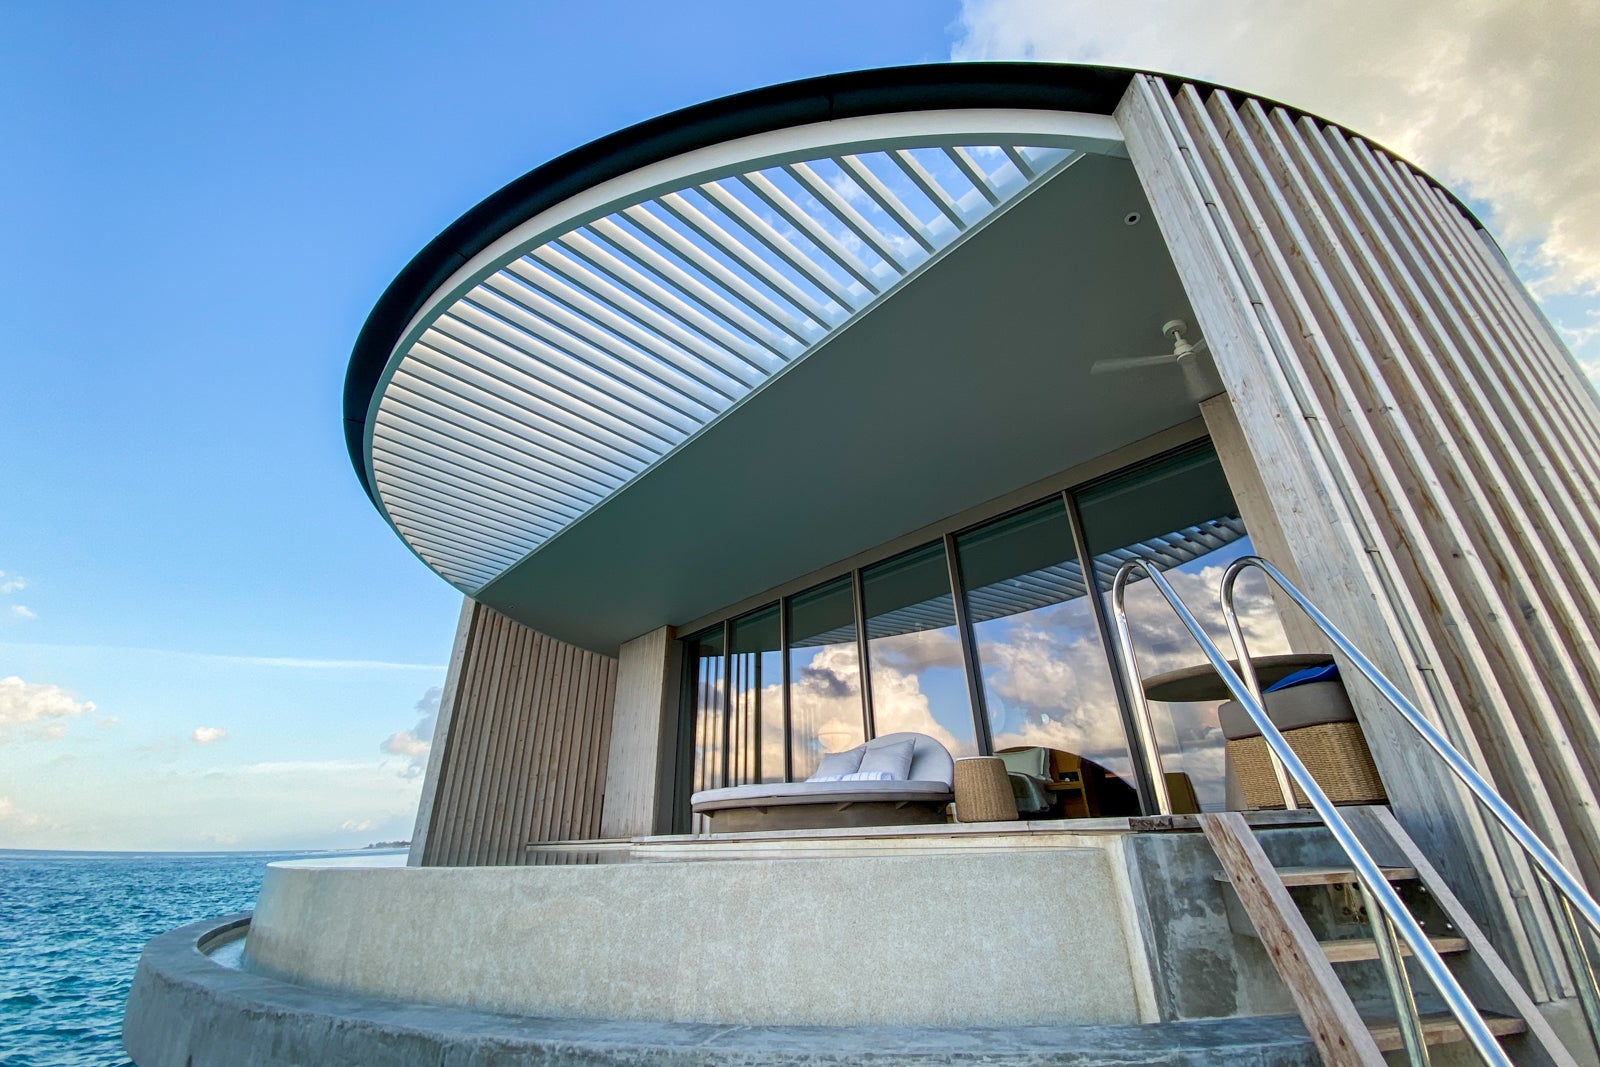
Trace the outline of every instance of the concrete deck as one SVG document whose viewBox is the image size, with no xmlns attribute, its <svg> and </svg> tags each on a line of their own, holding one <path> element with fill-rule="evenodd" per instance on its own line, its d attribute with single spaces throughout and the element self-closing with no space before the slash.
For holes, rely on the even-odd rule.
<svg viewBox="0 0 1600 1067">
<path fill-rule="evenodd" d="M 750 1025 L 921 1026 L 1107 1024 L 1158 1020 L 1124 847 L 1129 836 L 1054 833 L 905 838 L 890 844 L 874 838 L 677 843 L 635 849 L 632 862 L 541 865 L 510 867 L 356 867 L 287 863 L 269 866 L 244 952 L 253 969 L 288 981 L 356 993 L 517 1014 L 612 1020 Z"/>
</svg>

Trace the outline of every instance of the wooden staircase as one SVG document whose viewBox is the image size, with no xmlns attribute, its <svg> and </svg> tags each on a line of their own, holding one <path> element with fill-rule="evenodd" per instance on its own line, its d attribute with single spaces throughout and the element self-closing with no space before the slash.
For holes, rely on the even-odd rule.
<svg viewBox="0 0 1600 1067">
<path fill-rule="evenodd" d="M 1384 1053 L 1404 1048 L 1398 1020 L 1361 1015 L 1337 969 L 1342 965 L 1378 959 L 1377 943 L 1370 937 L 1319 941 L 1289 889 L 1302 886 L 1358 887 L 1355 871 L 1337 867 L 1274 867 L 1244 817 L 1236 813 L 1201 814 L 1197 819 L 1223 867 L 1219 879 L 1230 884 L 1289 992 L 1325 1063 L 1333 1066 L 1383 1067 Z M 1471 993 L 1489 1027 L 1517 1063 L 1576 1067 L 1576 1063 L 1454 895 L 1386 808 L 1348 809 L 1347 819 L 1375 855 L 1397 857 L 1405 864 L 1383 868 L 1390 883 L 1419 885 L 1445 918 L 1447 933 L 1428 937 L 1435 950 L 1450 961 L 1452 972 Z M 1461 1042 L 1465 1036 L 1452 1015 L 1444 1012 L 1421 1015 L 1421 1035 L 1428 1046 Z"/>
</svg>

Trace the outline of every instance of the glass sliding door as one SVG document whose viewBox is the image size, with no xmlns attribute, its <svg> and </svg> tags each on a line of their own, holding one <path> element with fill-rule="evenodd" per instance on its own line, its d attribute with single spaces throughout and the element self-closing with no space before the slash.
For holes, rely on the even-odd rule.
<svg viewBox="0 0 1600 1067">
<path fill-rule="evenodd" d="M 689 680 L 688 690 L 689 712 L 693 717 L 693 735 L 692 792 L 729 785 L 726 778 L 724 731 L 726 720 L 724 712 L 724 626 L 719 625 L 686 641 L 685 671 Z"/>
<path fill-rule="evenodd" d="M 1016 753 L 1017 772 L 1051 780 L 1018 798 L 1031 806 L 1030 816 L 1084 817 L 1135 814 L 1138 808 L 1133 765 L 1111 668 L 1063 499 L 1056 498 L 956 537 L 966 608 L 994 751 Z M 1028 769 L 1024 753 L 1043 749 L 1036 768 L 1042 775 Z"/>
<path fill-rule="evenodd" d="M 1221 648 L 1232 650 L 1216 597 L 1220 578 L 1229 561 L 1254 551 L 1214 451 L 1208 445 L 1190 449 L 1105 480 L 1076 494 L 1076 504 L 1101 593 L 1108 594 L 1115 571 L 1129 558 L 1144 558 L 1156 565 Z M 1193 703 L 1150 703 L 1169 792 L 1176 812 L 1225 809 L 1225 744 L 1216 714 L 1222 700 Z M 1129 584 L 1125 601 L 1141 671 L 1146 678 L 1204 662 L 1204 657 L 1151 583 L 1142 580 Z M 1288 643 L 1264 586 L 1248 577 L 1240 582 L 1237 604 L 1253 657 L 1290 651 Z"/>
<path fill-rule="evenodd" d="M 943 542 L 934 542 L 861 571 L 867 636 L 871 720 L 876 736 L 908 730 L 934 736 L 957 758 L 979 753 Z"/>
<path fill-rule="evenodd" d="M 734 785 L 786 781 L 781 636 L 778 604 L 734 619 L 728 625 L 729 745 L 729 782 Z"/>
<path fill-rule="evenodd" d="M 813 774 L 822 754 L 852 748 L 866 740 L 865 734 L 853 583 L 849 575 L 787 598 L 789 650 L 790 747 L 793 780 L 803 780 Z"/>
<path fill-rule="evenodd" d="M 1151 769 L 1132 745 L 1113 649 L 1108 646 L 1108 593 L 1114 574 L 1127 559 L 1143 558 L 1161 569 L 1219 644 L 1229 647 L 1216 599 L 1220 575 L 1228 563 L 1253 549 L 1214 451 L 1204 442 L 1116 473 L 811 587 L 687 638 L 682 770 L 694 791 L 725 786 L 802 780 L 814 774 L 821 756 L 894 732 L 917 732 L 937 738 L 956 758 L 990 752 L 1005 759 L 1022 810 L 1030 819 L 1132 815 L 1139 810 L 1138 784 Z M 1218 720 L 1220 701 L 1151 704 L 1158 752 L 1174 811 L 1222 810 L 1227 804 L 1225 745 Z M 1135 581 L 1126 600 L 1144 677 L 1202 664 L 1203 657 L 1149 582 Z M 1288 644 L 1260 577 L 1249 573 L 1240 583 L 1237 601 L 1254 655 L 1286 653 Z"/>
</svg>

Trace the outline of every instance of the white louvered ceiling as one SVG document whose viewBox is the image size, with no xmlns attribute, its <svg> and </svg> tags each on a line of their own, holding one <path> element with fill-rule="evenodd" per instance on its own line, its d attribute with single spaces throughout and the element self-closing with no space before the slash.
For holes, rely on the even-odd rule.
<svg viewBox="0 0 1600 1067">
<path fill-rule="evenodd" d="M 407 335 L 415 339 L 395 361 L 369 421 L 371 472 L 386 514 L 410 546 L 435 570 L 465 593 L 475 593 L 952 248 L 983 223 L 1077 158 L 1073 147 L 1008 143 L 920 144 L 916 147 L 805 153 L 695 179 L 566 228 L 521 248 L 452 301 L 441 302 Z"/>
</svg>

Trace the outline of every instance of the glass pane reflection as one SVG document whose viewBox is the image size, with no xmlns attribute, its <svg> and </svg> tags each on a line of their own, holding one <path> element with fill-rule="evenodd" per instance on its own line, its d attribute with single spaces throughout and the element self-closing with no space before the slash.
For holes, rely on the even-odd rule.
<svg viewBox="0 0 1600 1067">
<path fill-rule="evenodd" d="M 1056 768 L 1045 766 L 1046 776 L 1062 783 L 1018 799 L 1041 807 L 1029 814 L 1077 817 L 1136 813 L 1137 804 L 1132 765 L 1113 679 L 1063 502 L 1057 498 L 957 538 L 966 602 L 995 752 L 1023 748 L 1043 748 L 1059 754 Z"/>
<path fill-rule="evenodd" d="M 1108 593 L 1117 568 L 1135 556 L 1153 561 L 1219 647 L 1232 649 L 1216 596 L 1222 572 L 1232 560 L 1253 550 L 1214 451 L 1208 447 L 1188 451 L 1110 480 L 1079 494 L 1076 500 L 1101 591 Z M 1152 716 L 1174 811 L 1225 810 L 1225 742 L 1216 716 L 1221 700 L 1195 703 L 1151 703 Z M 1204 657 L 1152 584 L 1141 579 L 1128 585 L 1125 602 L 1142 675 L 1147 678 L 1204 662 Z M 1253 657 L 1287 652 L 1290 648 L 1261 577 L 1247 574 L 1239 583 L 1236 602 Z"/>
<path fill-rule="evenodd" d="M 803 780 L 813 774 L 822 753 L 851 749 L 865 740 L 852 580 L 847 576 L 789 598 L 791 750 L 794 780 Z"/>
<path fill-rule="evenodd" d="M 978 755 L 975 733 L 943 542 L 935 542 L 862 571 L 865 606 L 873 725 L 877 736 L 910 730 L 936 737 L 956 757 Z"/>
<path fill-rule="evenodd" d="M 734 785 L 785 781 L 784 756 L 782 666 L 778 604 L 730 621 L 728 674 L 730 709 L 728 733 L 729 781 Z"/>
<path fill-rule="evenodd" d="M 725 786 L 723 760 L 723 627 L 719 626 L 688 640 L 686 669 L 692 685 L 691 702 L 694 726 L 694 756 L 692 774 L 693 787 L 695 791 Z"/>
</svg>

